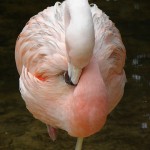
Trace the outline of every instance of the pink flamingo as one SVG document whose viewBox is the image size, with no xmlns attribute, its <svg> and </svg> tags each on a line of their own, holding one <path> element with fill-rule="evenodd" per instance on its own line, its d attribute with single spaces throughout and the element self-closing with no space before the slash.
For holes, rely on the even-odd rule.
<svg viewBox="0 0 150 150">
<path fill-rule="evenodd" d="M 15 57 L 18 71 L 20 75 L 20 92 L 26 104 L 27 109 L 32 113 L 34 117 L 38 119 L 47 125 L 50 137 L 54 140 L 56 139 L 56 129 L 59 128 L 67 131 L 70 136 L 78 137 L 76 148 L 76 150 L 81 150 L 83 138 L 91 135 L 99 131 L 103 126 L 109 113 L 111 112 L 118 103 L 123 95 L 126 78 L 123 68 L 125 63 L 125 48 L 122 42 L 120 34 L 114 24 L 109 20 L 108 16 L 101 11 L 95 4 L 89 5 L 88 0 L 67 0 L 62 3 L 56 3 L 53 7 L 49 7 L 31 18 L 20 34 L 16 43 Z"/>
</svg>

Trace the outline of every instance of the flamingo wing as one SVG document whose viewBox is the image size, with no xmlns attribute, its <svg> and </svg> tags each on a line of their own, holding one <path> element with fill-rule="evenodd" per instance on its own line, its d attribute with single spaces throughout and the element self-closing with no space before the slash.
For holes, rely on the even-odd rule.
<svg viewBox="0 0 150 150">
<path fill-rule="evenodd" d="M 95 31 L 95 42 L 94 55 L 98 61 L 99 67 L 106 85 L 108 93 L 109 107 L 109 112 L 113 110 L 113 109 L 118 103 L 123 95 L 126 78 L 125 73 L 123 68 L 125 63 L 126 53 L 125 48 L 120 35 L 119 31 L 115 26 L 114 24 L 105 13 L 104 13 L 95 5 L 94 4 L 91 8 L 93 19 Z"/>
</svg>

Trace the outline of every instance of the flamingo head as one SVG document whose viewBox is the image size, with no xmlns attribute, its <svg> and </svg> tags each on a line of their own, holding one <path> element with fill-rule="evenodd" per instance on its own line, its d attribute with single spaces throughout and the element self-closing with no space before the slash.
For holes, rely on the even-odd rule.
<svg viewBox="0 0 150 150">
<path fill-rule="evenodd" d="M 82 69 L 88 65 L 93 55 L 93 51 L 95 42 L 95 37 L 93 21 L 92 16 L 88 2 L 83 4 L 75 4 L 77 6 L 73 6 L 74 4 L 66 3 L 66 13 L 65 17 L 66 31 L 65 38 L 67 55 L 68 59 L 68 72 L 69 78 L 71 83 L 75 85 L 77 84 L 80 78 L 82 71 Z M 84 10 L 83 8 L 84 6 Z"/>
</svg>

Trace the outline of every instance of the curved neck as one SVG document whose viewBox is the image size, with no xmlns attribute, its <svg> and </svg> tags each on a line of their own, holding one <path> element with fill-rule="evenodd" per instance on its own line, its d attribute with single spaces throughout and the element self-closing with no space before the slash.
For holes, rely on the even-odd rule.
<svg viewBox="0 0 150 150">
<path fill-rule="evenodd" d="M 82 57 L 86 57 L 85 59 L 83 58 L 86 61 L 80 64 L 81 69 L 82 68 L 86 66 L 89 61 L 90 58 L 92 57 L 95 40 L 94 28 L 92 16 L 89 3 L 88 4 L 88 0 L 66 0 L 65 11 L 65 20 L 66 36 L 66 40 L 67 50 L 71 63 L 75 63 L 73 64 L 78 67 L 78 64 L 73 60 L 78 60 L 82 59 Z"/>
<path fill-rule="evenodd" d="M 74 22 L 77 18 L 77 22 L 79 19 L 84 19 L 84 21 L 88 18 L 86 17 L 91 17 L 90 7 L 88 1 L 89 0 L 66 0 L 66 5 L 67 15 L 69 12 L 70 18 L 67 18 L 73 20 Z"/>
</svg>

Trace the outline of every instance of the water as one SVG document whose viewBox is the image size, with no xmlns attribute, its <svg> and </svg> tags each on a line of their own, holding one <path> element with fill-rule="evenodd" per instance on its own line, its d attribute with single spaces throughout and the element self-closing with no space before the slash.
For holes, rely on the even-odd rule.
<svg viewBox="0 0 150 150">
<path fill-rule="evenodd" d="M 128 81 L 126 85 L 124 97 L 118 106 L 109 116 L 106 124 L 102 131 L 90 137 L 85 139 L 83 149 L 86 150 L 149 150 L 150 148 L 150 80 L 150 29 L 149 31 L 150 23 L 150 1 L 142 0 L 143 1 L 137 0 L 103 0 L 99 1 L 93 0 L 89 2 L 98 4 L 101 9 L 109 15 L 111 20 L 113 20 L 120 31 L 127 50 L 127 58 L 125 68 Z M 18 76 L 15 65 L 14 58 L 14 53 L 15 41 L 19 33 L 31 16 L 32 16 L 49 5 L 53 5 L 55 1 L 25 0 L 3 0 L 0 4 L 0 72 L 1 70 L 0 77 L 1 77 L 0 84 L 0 150 L 39 150 L 43 149 L 48 150 L 73 150 L 75 145 L 76 139 L 71 137 L 64 131 L 59 131 L 57 142 L 52 142 L 49 138 L 44 124 L 33 118 L 31 114 L 27 111 L 18 91 Z"/>
</svg>

